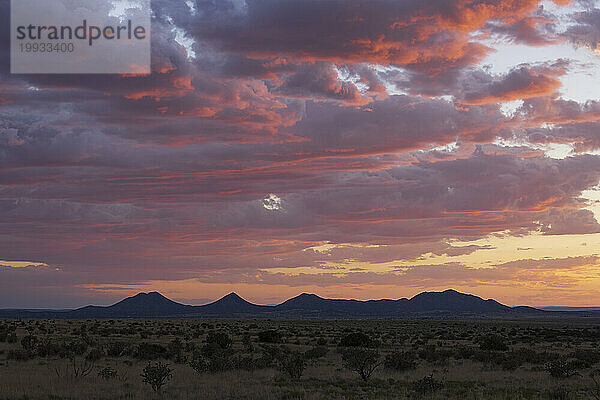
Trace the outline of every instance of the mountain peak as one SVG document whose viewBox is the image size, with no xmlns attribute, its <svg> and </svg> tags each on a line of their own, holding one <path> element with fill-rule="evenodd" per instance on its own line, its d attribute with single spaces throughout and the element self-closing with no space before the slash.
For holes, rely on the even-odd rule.
<svg viewBox="0 0 600 400">
<path fill-rule="evenodd" d="M 323 298 L 315 294 L 304 292 L 278 305 L 267 306 L 253 304 L 240 297 L 237 293 L 232 292 L 213 302 L 202 306 L 189 306 L 172 301 L 156 291 L 139 293 L 108 307 L 89 306 L 76 310 L 69 314 L 62 314 L 61 317 L 163 317 L 170 316 L 227 317 L 255 317 L 262 316 L 290 318 L 392 318 L 413 315 L 431 316 L 440 315 L 478 315 L 510 312 L 512 308 L 501 304 L 492 299 L 486 300 L 474 295 L 462 293 L 450 288 L 443 291 L 422 292 L 409 299 L 364 301 L 349 299 L 333 299 Z M 527 314 L 534 312 L 533 309 L 517 308 L 517 312 Z"/>
<path fill-rule="evenodd" d="M 318 296 L 314 294 L 307 293 L 303 293 L 295 297 L 289 299 L 277 306 L 277 307 L 285 309 L 311 309 L 319 306 L 324 303 L 331 302 Z"/>
<path fill-rule="evenodd" d="M 465 294 L 460 292 L 459 292 L 453 289 L 447 289 L 443 291 L 442 292 L 442 293 L 455 294 Z"/>
<path fill-rule="evenodd" d="M 237 303 L 249 303 L 235 292 L 232 292 L 228 294 L 217 300 L 218 302 Z"/>
<path fill-rule="evenodd" d="M 216 313 L 227 315 L 234 313 L 238 313 L 251 312 L 261 308 L 262 307 L 251 303 L 241 297 L 236 292 L 232 292 L 215 301 L 206 305 L 200 307 L 201 309 Z"/>
<path fill-rule="evenodd" d="M 481 313 L 488 312 L 500 312 L 505 311 L 510 308 L 492 300 L 485 300 L 480 297 L 470 294 L 462 293 L 452 289 L 448 289 L 441 292 L 423 292 L 416 295 L 410 299 L 410 303 L 415 309 L 425 311 L 465 312 Z"/>
<path fill-rule="evenodd" d="M 296 297 L 296 298 L 311 299 L 323 299 L 323 298 L 315 294 L 304 292 L 297 296 Z"/>
<path fill-rule="evenodd" d="M 167 298 L 157 291 L 151 292 L 141 292 L 133 296 L 128 297 L 113 305 L 113 306 L 124 305 L 155 306 L 158 304 L 179 304 Z"/>
<path fill-rule="evenodd" d="M 153 292 L 141 292 L 133 296 L 129 297 L 130 298 L 141 298 L 145 297 L 152 298 L 165 298 L 165 299 L 167 298 L 160 293 L 156 291 L 151 291 Z"/>
<path fill-rule="evenodd" d="M 184 305 L 171 300 L 156 291 L 150 292 L 141 292 L 135 295 L 126 298 L 110 306 L 104 308 L 109 315 L 130 316 L 161 316 L 182 314 L 190 311 L 190 306 Z"/>
</svg>

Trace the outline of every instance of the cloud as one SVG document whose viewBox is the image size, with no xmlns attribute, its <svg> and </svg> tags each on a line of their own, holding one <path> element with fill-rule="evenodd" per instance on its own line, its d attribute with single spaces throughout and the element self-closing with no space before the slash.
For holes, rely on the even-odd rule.
<svg viewBox="0 0 600 400">
<path fill-rule="evenodd" d="M 513 69 L 504 76 L 494 77 L 480 71 L 471 74 L 464 80 L 465 86 L 461 91 L 460 102 L 469 105 L 477 105 L 502 102 L 546 96 L 556 92 L 562 84 L 557 78 L 566 74 L 567 61 L 559 61 L 553 64 L 536 66 L 522 65 Z"/>
<path fill-rule="evenodd" d="M 591 7 L 590 7 L 582 11 L 578 12 L 573 15 L 573 24 L 566 29 L 562 36 L 577 45 L 587 47 L 593 50 L 598 50 L 598 42 L 600 42 L 600 9 Z"/>
<path fill-rule="evenodd" d="M 148 76 L 78 75 L 12 75 L 8 73 L 8 22 L 0 35 L 0 254 L 3 259 L 42 260 L 61 272 L 2 269 L 3 304 L 29 303 L 17 291 L 36 291 L 39 302 L 48 301 L 64 288 L 63 303 L 78 302 L 92 284 L 133 287 L 140 283 L 204 279 L 203 282 L 245 282 L 258 285 L 456 284 L 458 277 L 483 286 L 490 279 L 536 279 L 540 272 L 518 276 L 518 266 L 496 267 L 493 273 L 451 263 L 385 275 L 373 270 L 389 262 L 419 261 L 432 255 L 446 259 L 478 253 L 487 249 L 484 245 L 451 246 L 453 239 L 479 239 L 500 232 L 522 236 L 533 231 L 544 235 L 592 234 L 600 231 L 598 223 L 580 194 L 599 183 L 599 157 L 577 153 L 600 146 L 597 133 L 600 109 L 596 100 L 581 104 L 560 98 L 560 81 L 577 61 L 557 61 L 519 64 L 503 74 L 493 74 L 479 64 L 493 50 L 492 38 L 542 46 L 548 44 L 540 35 L 547 31 L 552 42 L 568 37 L 573 43 L 593 44 L 593 9 L 574 16 L 577 24 L 557 39 L 559 21 L 539 8 L 539 1 L 198 1 L 192 14 L 185 2 L 153 1 L 153 73 Z M 573 143 L 574 157 L 548 159 L 538 145 Z M 524 99 L 512 116 L 503 115 L 499 102 Z M 300 270 L 296 277 L 273 271 L 274 267 Z M 0 20 L 8 20 L 7 2 L 0 2 Z M 504 147 L 493 143 L 522 139 L 520 146 Z M 331 271 L 344 273 L 327 284 Z"/>
</svg>

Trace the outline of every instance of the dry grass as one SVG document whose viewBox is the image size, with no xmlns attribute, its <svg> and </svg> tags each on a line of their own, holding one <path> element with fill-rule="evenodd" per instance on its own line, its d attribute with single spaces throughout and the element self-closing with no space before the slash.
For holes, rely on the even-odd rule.
<svg viewBox="0 0 600 400">
<path fill-rule="evenodd" d="M 525 362 L 515 370 L 505 370 L 495 361 L 477 361 L 475 357 L 460 358 L 455 351 L 462 345 L 478 350 L 477 338 L 487 334 L 497 334 L 505 337 L 512 351 L 527 348 L 537 352 L 552 351 L 569 360 L 576 349 L 597 350 L 599 333 L 594 325 L 568 326 L 546 323 L 503 322 L 367 321 L 360 322 L 340 321 L 319 322 L 301 321 L 172 321 L 156 320 L 142 321 L 121 320 L 117 321 L 4 321 L 4 327 L 17 325 L 17 343 L 0 343 L 0 399 L 266 399 L 470 399 L 511 400 L 526 399 L 573 400 L 594 399 L 591 389 L 594 382 L 587 375 L 599 365 L 578 363 L 577 375 L 562 379 L 552 378 L 541 363 Z M 235 351 L 242 352 L 244 336 L 250 336 L 256 354 L 260 352 L 256 333 L 267 328 L 283 332 L 285 345 L 305 351 L 315 344 L 319 338 L 326 341 L 329 351 L 326 356 L 309 365 L 298 382 L 284 375 L 278 368 L 262 367 L 249 371 L 237 369 L 219 373 L 198 373 L 181 360 L 167 360 L 173 370 L 173 377 L 165 387 L 162 394 L 155 394 L 139 375 L 147 362 L 130 354 L 119 357 L 101 356 L 88 376 L 74 378 L 63 372 L 59 378 L 55 370 L 65 371 L 70 360 L 56 356 L 36 356 L 28 361 L 11 360 L 10 352 L 21 348 L 20 340 L 30 332 L 41 340 L 74 341 L 84 337 L 91 343 L 90 348 L 100 348 L 107 343 L 124 342 L 134 347 L 141 342 L 156 343 L 166 346 L 176 337 L 187 345 L 202 346 L 209 331 L 229 332 Z M 342 336 L 357 328 L 379 339 L 382 356 L 394 350 L 418 351 L 428 346 L 451 351 L 453 355 L 434 361 L 417 358 L 417 367 L 402 373 L 379 367 L 369 382 L 362 382 L 357 375 L 343 368 L 336 346 Z M 415 388 L 415 382 L 430 374 L 443 383 L 439 390 L 420 394 Z M 96 373 L 104 367 L 112 367 L 123 379 L 102 379 Z M 87 334 L 81 335 L 81 326 L 85 326 Z M 184 357 L 192 357 L 189 347 Z"/>
</svg>

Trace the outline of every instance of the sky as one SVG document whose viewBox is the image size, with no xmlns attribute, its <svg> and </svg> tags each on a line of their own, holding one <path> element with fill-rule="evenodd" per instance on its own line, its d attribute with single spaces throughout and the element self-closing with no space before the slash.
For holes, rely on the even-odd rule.
<svg viewBox="0 0 600 400">
<path fill-rule="evenodd" d="M 378 299 L 410 297 L 418 293 L 451 288 L 512 305 L 600 306 L 600 0 L 473 0 L 152 0 L 152 75 L 10 75 L 9 70 L 9 1 L 0 0 L 0 307 L 57 308 L 110 303 L 141 291 L 156 291 L 187 304 L 204 304 L 233 291 L 254 303 L 273 304 L 306 291 L 330 298 Z M 115 1 L 115 9 L 126 10 L 129 2 Z"/>
</svg>

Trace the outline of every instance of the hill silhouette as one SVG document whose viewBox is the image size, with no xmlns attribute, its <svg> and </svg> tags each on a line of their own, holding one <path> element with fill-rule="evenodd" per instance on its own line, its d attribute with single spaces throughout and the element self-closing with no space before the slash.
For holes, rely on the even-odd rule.
<svg viewBox="0 0 600 400">
<path fill-rule="evenodd" d="M 14 310 L 0 310 L 0 318 L 142 318 L 146 317 L 231 318 L 274 318 L 297 319 L 336 319 L 393 318 L 441 318 L 486 316 L 513 317 L 549 315 L 551 312 L 523 306 L 511 307 L 502 304 L 492 299 L 485 300 L 477 296 L 449 289 L 441 292 L 423 292 L 411 298 L 370 300 L 366 301 L 347 299 L 327 299 L 314 294 L 304 293 L 289 299 L 280 304 L 267 306 L 250 303 L 235 293 L 231 293 L 212 303 L 200 306 L 185 305 L 171 300 L 157 292 L 140 293 L 109 306 L 88 306 L 73 310 L 48 311 Z"/>
<path fill-rule="evenodd" d="M 178 303 L 169 299 L 157 292 L 150 292 L 148 293 L 139 293 L 134 296 L 126 298 L 110 306 L 105 307 L 99 306 L 88 306 L 71 311 L 70 313 L 74 316 L 85 318 L 95 318 L 100 317 L 104 318 L 131 317 L 149 317 L 174 316 L 192 313 L 195 307 Z"/>
</svg>

